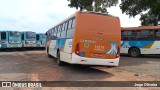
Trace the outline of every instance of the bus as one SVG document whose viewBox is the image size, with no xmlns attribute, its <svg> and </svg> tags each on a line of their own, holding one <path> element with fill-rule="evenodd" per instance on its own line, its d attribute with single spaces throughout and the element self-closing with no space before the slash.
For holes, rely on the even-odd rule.
<svg viewBox="0 0 160 90">
<path fill-rule="evenodd" d="M 50 29 L 46 32 L 47 36 L 47 39 L 46 50 L 49 57 L 53 57 L 57 58 L 57 65 L 61 66 L 65 63 L 75 64 L 90 65 L 103 65 L 114 66 L 118 66 L 120 57 L 120 48 L 121 34 L 120 21 L 118 17 L 111 16 L 111 15 L 94 12 L 86 11 L 77 11 L 77 12 L 61 22 Z"/>
<path fill-rule="evenodd" d="M 37 46 L 35 47 L 40 48 L 45 48 L 46 40 L 46 35 L 44 34 L 36 34 L 36 36 Z"/>
<path fill-rule="evenodd" d="M 144 54 L 160 54 L 160 26 L 142 26 L 138 27 L 130 27 L 122 28 L 121 33 L 122 37 L 121 46 L 121 53 L 124 54 L 128 54 L 133 57 L 138 57 Z"/>
<path fill-rule="evenodd" d="M 23 48 L 36 48 L 36 33 L 35 32 L 27 31 L 26 32 L 22 32 L 22 36 Z"/>
<path fill-rule="evenodd" d="M 14 48 L 21 48 L 22 47 L 21 36 L 21 32 L 17 31 L 0 31 L 1 35 L 0 34 L 1 38 L 1 49 Z"/>
</svg>

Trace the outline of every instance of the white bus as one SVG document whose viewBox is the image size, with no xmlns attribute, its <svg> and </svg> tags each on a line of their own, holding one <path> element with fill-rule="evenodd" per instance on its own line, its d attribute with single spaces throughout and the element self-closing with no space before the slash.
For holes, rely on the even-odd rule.
<svg viewBox="0 0 160 90">
<path fill-rule="evenodd" d="M 92 12 L 87 12 L 79 11 L 67 19 L 56 25 L 52 28 L 50 29 L 46 32 L 48 41 L 46 47 L 47 53 L 49 57 L 53 56 L 53 57 L 57 58 L 57 64 L 62 66 L 64 62 L 66 62 L 72 64 L 76 64 L 97 65 L 103 65 L 114 66 L 118 66 L 119 62 L 120 47 L 120 43 L 121 31 L 119 18 L 111 16 L 111 15 L 104 14 Z"/>
<path fill-rule="evenodd" d="M 160 26 L 142 26 L 138 27 L 134 27 L 122 28 L 121 33 L 122 37 L 121 46 L 121 53 L 124 54 L 128 54 L 133 57 L 137 57 L 144 54 L 160 54 Z"/>
</svg>

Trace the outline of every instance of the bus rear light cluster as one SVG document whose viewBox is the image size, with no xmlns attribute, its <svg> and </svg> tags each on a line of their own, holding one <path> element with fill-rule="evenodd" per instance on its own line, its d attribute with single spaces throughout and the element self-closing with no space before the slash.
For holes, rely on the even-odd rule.
<svg viewBox="0 0 160 90">
<path fill-rule="evenodd" d="M 118 47 L 116 57 L 117 59 L 120 55 L 120 47 Z"/>
<path fill-rule="evenodd" d="M 79 55 L 80 55 L 79 42 L 76 46 L 75 51 L 76 54 Z"/>
<path fill-rule="evenodd" d="M 85 57 L 86 56 L 85 52 L 80 51 L 80 49 L 79 42 L 76 46 L 75 51 L 76 54 L 80 56 Z"/>
</svg>

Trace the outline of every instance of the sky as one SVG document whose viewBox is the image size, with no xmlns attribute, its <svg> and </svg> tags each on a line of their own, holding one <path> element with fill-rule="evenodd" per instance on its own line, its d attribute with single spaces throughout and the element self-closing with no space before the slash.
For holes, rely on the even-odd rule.
<svg viewBox="0 0 160 90">
<path fill-rule="evenodd" d="M 66 0 L 0 0 L 0 30 L 9 30 L 28 31 L 33 31 L 39 33 L 44 33 L 49 29 L 59 22 L 66 18 L 77 11 L 75 8 L 72 8 L 68 7 L 69 2 Z M 130 17 L 122 13 L 118 5 L 116 6 L 114 6 L 108 9 L 109 14 L 119 17 L 121 22 L 121 27 L 131 27 L 140 26 L 140 22 L 139 20 L 140 16 L 139 15 L 134 18 L 128 18 Z"/>
</svg>

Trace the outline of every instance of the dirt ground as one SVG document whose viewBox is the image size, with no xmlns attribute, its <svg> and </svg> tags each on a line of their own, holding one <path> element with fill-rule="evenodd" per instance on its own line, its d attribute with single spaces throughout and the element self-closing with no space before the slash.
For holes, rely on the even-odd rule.
<svg viewBox="0 0 160 90">
<path fill-rule="evenodd" d="M 138 58 L 134 58 L 127 56 L 121 56 L 120 63 L 118 67 L 97 66 L 93 66 L 73 65 L 67 65 L 60 67 L 56 65 L 56 61 L 52 58 L 48 58 L 44 50 L 39 50 L 37 51 L 26 51 L 6 52 L 0 52 L 0 81 L 160 81 L 160 56 L 149 56 L 149 55 Z M 147 90 L 160 90 L 156 88 L 148 89 L 147 87 Z M 139 90 L 139 86 L 138 88 L 131 88 L 131 90 Z M 116 90 L 118 89 L 107 88 L 110 90 Z M 140 90 L 146 90 L 146 88 L 140 88 Z M 53 89 L 49 89 L 45 88 L 45 90 L 51 90 Z M 83 89 L 81 88 L 77 89 L 79 90 Z M 102 89 L 100 90 L 104 89 L 106 88 L 100 88 Z M 74 88 L 69 88 L 72 89 L 76 89 Z M 61 88 L 62 90 L 65 88 Z M 125 90 L 125 88 L 121 89 Z M 96 88 L 93 89 L 97 90 Z M 90 90 L 90 88 L 87 89 Z"/>
</svg>

